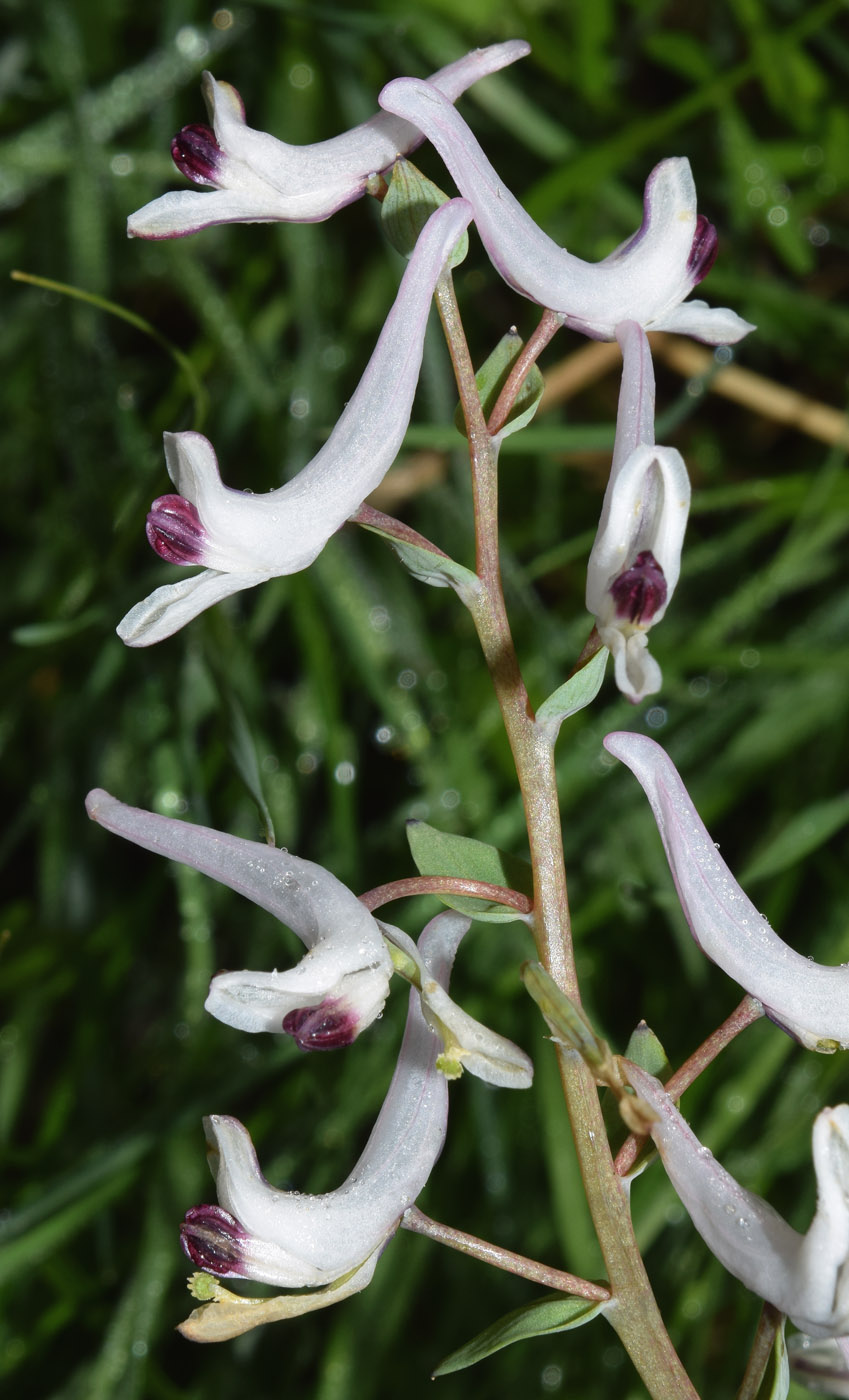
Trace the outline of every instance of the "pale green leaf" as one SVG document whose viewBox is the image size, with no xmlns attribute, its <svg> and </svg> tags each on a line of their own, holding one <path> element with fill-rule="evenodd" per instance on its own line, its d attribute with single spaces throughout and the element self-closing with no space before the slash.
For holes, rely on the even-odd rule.
<svg viewBox="0 0 849 1400">
<path fill-rule="evenodd" d="M 442 832 L 422 821 L 409 821 L 407 825 L 407 834 L 412 856 L 420 874 L 434 876 L 453 876 L 504 886 L 528 895 L 532 894 L 532 871 L 528 863 L 485 843 L 469 838 Z M 477 919 L 492 922 L 508 922 L 521 917 L 514 908 L 474 898 L 444 894 L 439 896 L 445 904 Z"/>
<path fill-rule="evenodd" d="M 509 1345 L 538 1336 L 550 1335 L 570 1330 L 589 1322 L 604 1308 L 604 1303 L 556 1293 L 552 1293 L 535 1302 L 517 1309 L 503 1317 L 444 1359 L 433 1373 L 434 1378 L 467 1368 Z"/>
</svg>

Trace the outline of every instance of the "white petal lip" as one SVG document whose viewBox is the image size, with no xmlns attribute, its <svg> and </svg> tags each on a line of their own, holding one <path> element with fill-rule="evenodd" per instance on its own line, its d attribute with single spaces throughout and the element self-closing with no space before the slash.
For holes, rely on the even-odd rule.
<svg viewBox="0 0 849 1400">
<path fill-rule="evenodd" d="M 632 1064 L 627 1065 L 628 1078 L 637 1092 L 660 1116 L 651 1133 L 672 1183 L 700 1235 L 725 1268 L 753 1291 L 790 1317 L 794 1324 L 813 1337 L 844 1336 L 849 1330 L 849 1144 L 849 1105 L 823 1109 L 815 1121 L 813 1133 L 813 1158 L 818 1187 L 817 1212 L 805 1236 L 790 1227 L 766 1201 L 741 1187 L 699 1142 L 657 1079 Z"/>
<path fill-rule="evenodd" d="M 679 307 L 698 279 L 689 263 L 696 229 L 696 192 L 688 160 L 681 158 L 666 159 L 652 171 L 646 186 L 644 223 L 639 231 L 609 257 L 596 264 L 586 263 L 557 246 L 534 222 L 501 181 L 463 119 L 433 86 L 408 77 L 391 81 L 380 94 L 381 106 L 418 126 L 439 152 L 461 193 L 474 205 L 476 226 L 493 264 L 516 291 L 563 316 L 566 323 L 594 338 L 613 340 L 617 325 L 628 319 L 655 330 L 672 329 Z M 688 333 L 713 344 L 737 341 L 753 327 L 732 312 L 708 308 L 702 303 L 690 310 Z"/>
<path fill-rule="evenodd" d="M 658 744 L 644 735 L 621 732 L 608 735 L 603 742 L 608 751 L 628 766 L 645 789 L 660 833 L 681 904 L 695 939 L 706 955 L 763 1005 L 768 1015 L 809 1049 L 849 1048 L 849 968 L 822 966 L 797 953 L 780 938 L 740 888 L 704 826 L 672 761 Z"/>
<path fill-rule="evenodd" d="M 330 538 L 382 479 L 396 458 L 408 425 L 418 381 L 431 297 L 446 259 L 470 221 L 472 207 L 464 200 L 451 200 L 432 215 L 421 234 L 364 375 L 324 446 L 305 468 L 278 490 L 260 496 L 231 489 L 222 484 L 213 447 L 203 435 L 193 432 L 164 435 L 169 472 L 179 491 L 197 507 L 208 542 L 204 558 L 210 569 L 190 580 L 163 586 L 128 612 L 118 627 L 118 634 L 128 646 L 147 646 L 164 639 L 219 599 L 273 577 L 298 571 L 312 562 Z"/>
<path fill-rule="evenodd" d="M 216 1116 L 205 1121 L 211 1145 L 219 1202 L 255 1240 L 268 1248 L 269 1268 L 264 1280 L 282 1287 L 316 1287 L 330 1283 L 365 1262 L 394 1231 L 402 1214 L 420 1193 L 441 1150 L 447 1126 L 448 1084 L 435 1067 L 439 1044 L 422 1017 L 417 990 L 410 992 L 407 1026 L 396 1069 L 378 1119 L 357 1165 L 340 1188 L 324 1195 L 311 1196 L 274 1189 L 261 1174 L 249 1136 L 237 1119 Z M 457 921 L 436 919 L 422 935 L 419 947 L 430 975 L 445 985 L 459 938 Z"/>
<path fill-rule="evenodd" d="M 661 668 L 647 650 L 646 629 L 662 619 L 678 581 L 683 541 L 687 523 L 691 491 L 685 463 L 675 448 L 654 446 L 655 383 L 650 348 L 645 331 L 633 320 L 621 323 L 615 331 L 624 355 L 613 458 L 597 535 L 587 564 L 586 608 L 595 615 L 601 641 L 612 652 L 617 687 L 635 703 L 662 688 Z M 663 572 L 667 596 L 644 626 L 618 617 L 611 587 L 644 551 L 650 551 Z"/>
<path fill-rule="evenodd" d="M 231 222 L 322 221 L 363 194 L 370 175 L 388 168 L 399 154 L 409 153 L 425 139 L 413 125 L 382 112 L 352 130 L 324 142 L 302 146 L 289 145 L 246 125 L 236 90 L 205 73 L 204 90 L 209 101 L 216 138 L 223 154 L 219 189 L 206 194 L 190 190 L 168 193 L 129 216 L 128 236 L 157 239 L 181 236 L 211 225 Z M 428 80 L 451 104 L 476 81 L 507 66 L 531 51 L 526 41 L 514 40 L 476 50 L 433 74 Z"/>
<path fill-rule="evenodd" d="M 89 816 L 110 831 L 146 849 L 197 869 L 240 893 L 287 925 L 311 951 L 289 972 L 268 974 L 236 973 L 214 979 L 206 1008 L 220 1020 L 243 1029 L 281 1029 L 266 1023 L 275 1013 L 281 1017 L 290 1008 L 319 1003 L 329 996 L 343 995 L 360 972 L 370 972 L 368 988 L 362 990 L 374 1020 L 384 1004 L 377 993 L 381 982 L 385 999 L 393 967 L 378 924 L 353 893 L 329 872 L 314 863 L 270 847 L 186 822 L 130 807 L 101 790 L 93 790 L 85 801 Z M 360 1030 L 369 1022 L 362 1020 Z"/>
<path fill-rule="evenodd" d="M 498 1087 L 529 1088 L 533 1078 L 533 1064 L 529 1057 L 515 1044 L 474 1019 L 452 1000 L 444 988 L 428 970 L 420 950 L 408 935 L 383 921 L 377 921 L 389 941 L 404 951 L 420 970 L 422 1011 L 434 1034 L 443 1039 L 449 1057 L 456 1055 L 465 1070 L 486 1082 Z M 453 920 L 458 945 L 470 926 L 471 919 L 454 911 L 446 911 L 439 916 L 448 930 Z"/>
</svg>

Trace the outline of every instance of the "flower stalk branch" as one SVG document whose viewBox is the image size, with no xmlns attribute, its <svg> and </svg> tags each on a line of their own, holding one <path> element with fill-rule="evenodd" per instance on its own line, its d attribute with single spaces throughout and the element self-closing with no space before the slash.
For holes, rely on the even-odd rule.
<svg viewBox="0 0 849 1400">
<path fill-rule="evenodd" d="M 476 898 L 514 908 L 524 916 L 532 913 L 532 903 L 528 896 L 505 887 L 485 882 L 451 876 L 414 876 L 381 885 L 359 896 L 360 900 L 371 913 L 394 900 L 427 894 L 448 895 Z"/>
<path fill-rule="evenodd" d="M 546 1265 L 434 1220 L 423 1213 L 415 1206 L 411 1206 L 401 1219 L 401 1227 L 425 1236 L 480 1261 L 527 1279 L 548 1288 L 595 1301 L 608 1301 L 611 1292 L 604 1286 Z"/>
</svg>

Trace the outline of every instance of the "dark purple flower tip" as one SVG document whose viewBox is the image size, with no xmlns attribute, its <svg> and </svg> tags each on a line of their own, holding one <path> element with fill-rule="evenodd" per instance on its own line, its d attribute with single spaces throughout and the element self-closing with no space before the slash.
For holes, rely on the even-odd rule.
<svg viewBox="0 0 849 1400">
<path fill-rule="evenodd" d="M 628 620 L 633 624 L 648 625 L 667 600 L 667 586 L 663 570 L 649 549 L 638 554 L 632 565 L 617 577 L 609 589 L 615 603 L 617 617 Z"/>
<path fill-rule="evenodd" d="M 241 1242 L 248 1238 L 247 1234 L 233 1217 L 217 1205 L 201 1205 L 189 1209 L 180 1228 L 180 1237 L 183 1250 L 193 1263 L 206 1271 L 220 1276 L 241 1275 L 240 1261 L 242 1257 Z"/>
<path fill-rule="evenodd" d="M 704 215 L 698 215 L 693 241 L 688 258 L 688 270 L 692 273 L 695 285 L 705 278 L 714 263 L 717 254 L 718 240 L 716 229 Z"/>
<path fill-rule="evenodd" d="M 178 170 L 196 184 L 216 186 L 222 152 L 211 128 L 202 124 L 190 124 L 181 129 L 172 140 L 171 145 L 172 158 Z"/>
<path fill-rule="evenodd" d="M 300 1049 L 304 1051 L 337 1049 L 350 1045 L 356 1037 L 358 1028 L 356 1017 L 350 1008 L 335 1000 L 328 1000 L 316 1006 L 299 1008 L 287 1013 L 282 1022 L 283 1031 L 291 1035 Z"/>
<path fill-rule="evenodd" d="M 146 522 L 146 532 L 148 540 L 152 547 L 166 562 L 187 565 L 202 563 L 206 535 L 196 507 L 184 497 L 174 494 L 157 498 L 153 503 Z"/>
</svg>

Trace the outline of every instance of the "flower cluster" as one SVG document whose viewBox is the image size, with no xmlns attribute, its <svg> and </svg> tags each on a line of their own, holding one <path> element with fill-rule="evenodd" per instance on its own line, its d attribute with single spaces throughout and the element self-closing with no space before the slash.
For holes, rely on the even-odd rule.
<svg viewBox="0 0 849 1400">
<path fill-rule="evenodd" d="M 423 81 L 402 77 L 383 88 L 379 113 L 358 127 L 318 146 L 294 147 L 247 125 L 238 92 L 206 73 L 202 82 L 211 125 L 191 124 L 175 136 L 171 150 L 178 169 L 204 191 L 170 192 L 129 219 L 130 236 L 169 239 L 225 222 L 321 221 L 362 195 L 386 190 L 380 173 L 428 139 L 458 187 L 423 223 L 370 361 L 338 422 L 313 460 L 276 490 L 260 496 L 223 485 L 213 445 L 196 431 L 165 434 L 165 457 L 174 491 L 156 498 L 147 517 L 147 538 L 162 560 L 202 571 L 163 586 L 131 609 L 117 630 L 128 646 L 145 646 L 165 639 L 222 598 L 307 567 L 386 475 L 402 446 L 417 389 L 430 304 L 471 222 L 494 266 L 512 289 L 542 307 L 555 324 L 621 346 L 623 362 L 614 451 L 598 531 L 588 562 L 586 600 L 601 644 L 613 654 L 616 684 L 634 703 L 661 688 L 661 670 L 647 650 L 647 631 L 664 616 L 678 581 L 690 498 L 688 470 L 676 449 L 655 444 L 655 385 L 648 331 L 674 331 L 715 344 L 735 343 L 753 328 L 733 311 L 688 298 L 714 263 L 717 231 L 697 209 L 693 176 L 686 158 L 663 160 L 647 177 L 642 226 L 599 263 L 588 263 L 555 244 L 504 186 L 453 103 L 476 81 L 527 54 L 527 44 L 513 41 L 473 52 Z M 412 984 L 406 1034 L 386 1101 L 358 1165 L 338 1190 L 317 1198 L 276 1189 L 262 1176 L 249 1134 L 234 1117 L 204 1120 L 218 1201 L 189 1209 L 181 1233 L 184 1251 L 201 1270 L 192 1287 L 202 1306 L 181 1329 L 199 1341 L 233 1336 L 265 1321 L 328 1305 L 367 1285 L 388 1239 L 425 1184 L 446 1136 L 448 1082 L 464 1069 L 497 1086 L 528 1087 L 533 1070 L 524 1052 L 462 1011 L 448 994 L 448 972 L 470 920 L 450 911 L 431 922 L 417 941 L 378 920 L 329 871 L 286 852 L 127 806 L 100 790 L 89 795 L 88 813 L 107 830 L 228 884 L 289 927 L 308 950 L 288 971 L 224 971 L 212 979 L 205 1009 L 239 1032 L 289 1034 L 303 1051 L 347 1047 L 381 1015 L 394 973 Z M 630 1084 L 656 1114 L 655 1142 L 698 1227 L 725 1264 L 752 1287 L 762 1283 L 752 1258 L 780 1257 L 786 1273 L 764 1292 L 814 1336 L 842 1335 L 849 1322 L 841 1270 L 849 1245 L 849 1108 L 829 1110 L 818 1119 L 813 1141 L 821 1204 L 808 1236 L 798 1236 L 716 1167 L 694 1168 L 699 1146 L 656 1080 L 635 1070 Z M 844 969 L 821 969 L 790 952 L 749 905 L 720 860 L 668 759 L 649 739 L 614 734 L 607 747 L 632 768 L 650 797 L 693 934 L 708 955 L 743 983 L 776 1021 L 817 1050 L 849 1044 Z M 469 599 L 480 580 L 434 549 L 410 568 L 431 581 L 450 580 Z M 247 1278 L 309 1292 L 257 1301 L 229 1293 L 216 1279 Z M 746 1232 L 737 1236 L 717 1215 L 716 1201 L 745 1209 Z"/>
</svg>

